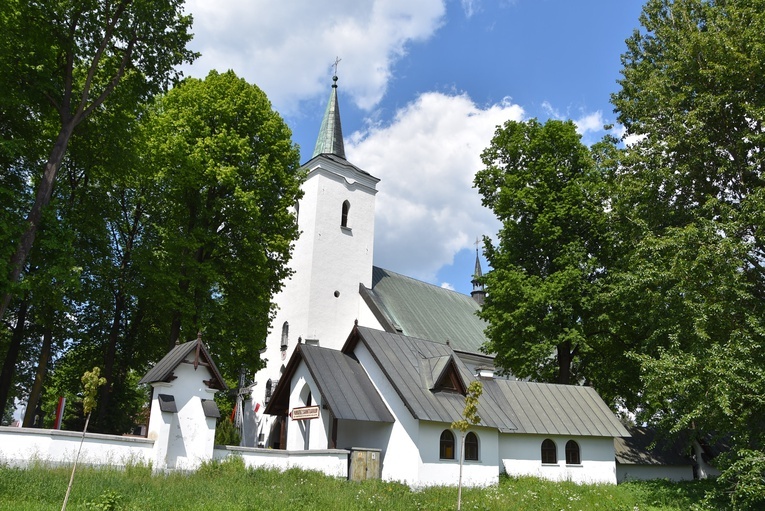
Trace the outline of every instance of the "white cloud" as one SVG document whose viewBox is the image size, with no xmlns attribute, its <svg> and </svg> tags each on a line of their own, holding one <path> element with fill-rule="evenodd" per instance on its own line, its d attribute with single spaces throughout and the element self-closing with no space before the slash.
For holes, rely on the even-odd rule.
<svg viewBox="0 0 765 511">
<path fill-rule="evenodd" d="M 646 138 L 647 135 L 643 134 L 628 134 L 626 128 L 620 124 L 615 127 L 615 136 L 621 140 L 626 147 L 629 147 L 634 145 Z"/>
<path fill-rule="evenodd" d="M 482 206 L 480 196 L 473 186 L 474 175 L 482 166 L 480 154 L 489 144 L 497 126 L 508 120 L 521 120 L 524 114 L 523 109 L 508 100 L 482 108 L 476 105 L 466 94 L 454 95 L 431 92 L 423 94 L 397 112 L 389 126 L 373 125 L 362 133 L 355 133 L 345 142 L 348 159 L 380 179 L 376 204 L 375 264 L 420 279 L 433 281 L 437 270 L 450 262 L 459 250 L 473 247 L 476 236 L 496 234 L 500 225 L 492 212 Z"/>
<path fill-rule="evenodd" d="M 331 2 L 318 2 L 310 0 L 292 0 L 285 2 L 268 2 L 264 0 L 188 0 L 187 9 L 194 17 L 192 49 L 202 52 L 202 57 L 183 72 L 198 77 L 204 77 L 210 69 L 230 70 L 263 88 L 277 110 L 285 114 L 296 113 L 300 101 L 325 94 L 331 74 L 330 68 L 336 56 L 341 58 L 340 70 L 344 91 L 361 109 L 370 109 L 378 103 L 386 92 L 393 64 L 406 54 L 407 44 L 428 39 L 444 23 L 445 9 L 443 0 L 376 0 L 372 2 L 359 2 L 355 0 L 338 0 Z"/>
<path fill-rule="evenodd" d="M 455 289 L 453 285 L 447 282 L 443 282 L 440 286 L 442 288 L 454 291 Z"/>
<path fill-rule="evenodd" d="M 589 112 L 581 111 L 579 117 L 573 120 L 578 132 L 582 136 L 585 143 L 592 143 L 590 135 L 602 133 L 607 122 L 603 116 L 602 112 L 600 110 L 593 112 Z M 562 120 L 571 118 L 570 112 L 563 113 L 558 109 L 553 106 L 550 102 L 544 101 L 541 105 L 542 110 L 552 119 Z"/>
<path fill-rule="evenodd" d="M 606 123 L 600 110 L 595 112 L 586 114 L 579 118 L 573 121 L 577 128 L 577 130 L 582 136 L 603 131 L 604 126 Z"/>
<path fill-rule="evenodd" d="M 461 4 L 466 17 L 471 18 L 479 7 L 479 0 L 461 0 Z"/>
</svg>

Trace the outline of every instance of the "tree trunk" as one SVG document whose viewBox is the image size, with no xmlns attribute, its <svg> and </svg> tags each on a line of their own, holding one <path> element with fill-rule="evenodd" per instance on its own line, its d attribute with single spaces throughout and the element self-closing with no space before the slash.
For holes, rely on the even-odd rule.
<svg viewBox="0 0 765 511">
<path fill-rule="evenodd" d="M 25 414 L 23 420 L 23 427 L 32 427 L 34 422 L 34 418 L 42 390 L 45 377 L 47 373 L 47 367 L 50 359 L 52 344 L 52 315 L 48 315 L 43 335 L 43 342 L 39 358 L 35 379 L 29 397 Z"/>
<path fill-rule="evenodd" d="M 96 421 L 100 428 L 103 428 L 103 421 L 106 417 L 110 402 L 111 389 L 113 385 L 116 354 L 120 331 L 120 327 L 125 309 L 125 299 L 124 294 L 121 289 L 118 289 L 115 299 L 115 306 L 113 318 L 108 339 L 108 344 L 104 356 L 104 368 L 103 373 L 106 383 L 100 387 L 99 391 L 98 410 Z"/>
<path fill-rule="evenodd" d="M 0 374 L 0 410 L 5 410 L 6 404 L 12 383 L 18 357 L 24 336 L 25 325 L 28 306 L 28 302 L 24 298 L 19 307 L 16 325 L 13 330 L 10 346 L 6 355 L 2 371 Z"/>
<path fill-rule="evenodd" d="M 8 278 L 8 282 L 11 286 L 18 282 L 25 263 L 31 251 L 44 210 L 51 200 L 56 177 L 65 153 L 76 123 L 74 118 L 69 118 L 64 121 L 45 167 L 42 179 L 39 183 L 34 203 L 26 220 L 26 230 L 22 235 L 15 251 L 10 260 L 11 269 Z M 5 292 L 0 303 L 0 319 L 3 318 L 12 298 L 12 292 Z"/>
<path fill-rule="evenodd" d="M 557 346 L 558 362 L 558 383 L 563 384 L 570 384 L 571 374 L 571 361 L 572 359 L 570 347 L 570 341 L 565 341 Z"/>
<path fill-rule="evenodd" d="M 175 310 L 173 313 L 170 331 L 170 334 L 168 347 L 168 351 L 173 349 L 175 345 L 179 340 L 180 331 L 181 325 L 181 315 L 180 311 Z"/>
</svg>

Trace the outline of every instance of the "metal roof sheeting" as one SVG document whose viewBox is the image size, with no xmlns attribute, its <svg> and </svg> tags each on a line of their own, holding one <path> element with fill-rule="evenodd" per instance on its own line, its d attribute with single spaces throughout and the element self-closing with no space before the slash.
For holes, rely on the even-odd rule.
<svg viewBox="0 0 765 511">
<path fill-rule="evenodd" d="M 484 334 L 487 324 L 475 314 L 481 306 L 469 296 L 430 284 L 377 267 L 373 267 L 372 289 L 363 289 L 367 302 L 372 301 L 374 306 L 382 313 L 389 326 L 407 336 L 443 343 L 449 341 L 454 349 L 470 353 L 481 353 L 480 348 L 487 340 Z"/>
<path fill-rule="evenodd" d="M 522 433 L 548 435 L 562 435 L 616 437 L 629 436 L 629 433 L 592 387 L 527 382 L 504 380 L 485 380 L 484 385 L 484 395 L 509 410 L 511 417 L 517 428 L 516 433 Z"/>
<path fill-rule="evenodd" d="M 323 154 L 332 154 L 345 159 L 344 145 L 342 131 L 339 105 L 337 95 L 337 76 L 333 76 L 333 82 L 332 89 L 322 122 L 313 154 L 314 157 Z"/>
<path fill-rule="evenodd" d="M 363 342 L 406 406 L 416 419 L 429 421 L 450 423 L 461 419 L 465 406 L 464 395 L 455 392 L 430 390 L 428 383 L 432 378 L 432 361 L 439 358 L 452 359 L 462 381 L 467 385 L 475 379 L 462 361 L 457 357 L 449 346 L 443 344 L 363 327 L 357 327 L 358 338 L 344 349 L 352 349 L 356 342 Z M 515 426 L 509 416 L 492 400 L 480 399 L 478 407 L 482 425 L 496 428 L 503 432 L 514 431 Z"/>
<path fill-rule="evenodd" d="M 147 373 L 139 382 L 139 384 L 169 381 L 175 368 L 184 361 L 187 357 L 193 353 L 198 343 L 200 344 L 200 359 L 212 375 L 210 387 L 222 390 L 226 390 L 227 386 L 212 359 L 204 343 L 199 340 L 196 340 L 177 345 L 156 364 Z"/>
<path fill-rule="evenodd" d="M 495 428 L 504 433 L 526 433 L 530 434 L 613 437 L 630 436 L 628 432 L 593 388 L 569 385 L 559 385 L 505 380 L 481 379 L 484 391 L 479 401 L 479 413 L 481 425 Z M 420 420 L 449 423 L 461 419 L 465 404 L 463 395 L 453 392 L 432 392 L 426 383 L 432 379 L 433 361 L 451 357 L 462 381 L 467 385 L 476 379 L 448 345 L 358 326 L 343 351 L 353 350 L 358 342 L 363 342 L 413 416 Z"/>
<path fill-rule="evenodd" d="M 658 437 L 653 429 L 642 427 L 632 427 L 628 429 L 631 434 L 631 438 L 616 438 L 614 442 L 616 462 L 625 465 L 670 465 L 679 466 L 692 464 L 690 457 L 682 455 L 685 446 L 682 438 L 674 438 Z"/>
<path fill-rule="evenodd" d="M 339 351 L 315 346 L 301 345 L 299 351 L 321 393 L 323 403 L 327 405 L 335 418 L 339 419 L 394 423 L 394 417 L 387 408 L 382 399 L 359 362 L 350 356 Z"/>
</svg>

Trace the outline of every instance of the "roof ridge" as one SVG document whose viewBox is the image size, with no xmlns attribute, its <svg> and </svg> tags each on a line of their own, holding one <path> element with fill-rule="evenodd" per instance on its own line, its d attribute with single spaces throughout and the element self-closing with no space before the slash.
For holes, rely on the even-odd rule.
<svg viewBox="0 0 765 511">
<path fill-rule="evenodd" d="M 387 273 L 391 273 L 403 278 L 441 290 L 445 292 L 450 292 L 462 297 L 471 298 L 469 295 L 460 292 L 456 290 L 437 285 L 429 282 L 405 275 L 401 273 L 386 269 L 379 266 L 373 265 L 373 272 L 375 268 L 383 271 Z"/>
</svg>

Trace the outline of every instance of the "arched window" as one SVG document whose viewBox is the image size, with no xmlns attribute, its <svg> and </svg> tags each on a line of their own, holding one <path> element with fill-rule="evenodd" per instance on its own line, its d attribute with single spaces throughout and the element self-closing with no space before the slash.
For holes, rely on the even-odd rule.
<svg viewBox="0 0 765 511">
<path fill-rule="evenodd" d="M 546 439 L 542 442 L 541 449 L 541 459 L 543 464 L 557 464 L 557 449 L 555 443 L 550 439 Z"/>
<path fill-rule="evenodd" d="M 570 440 L 566 444 L 565 448 L 566 458 L 566 464 L 573 465 L 577 465 L 581 464 L 580 448 L 577 442 Z"/>
<path fill-rule="evenodd" d="M 348 217 L 350 206 L 350 204 L 348 200 L 344 201 L 342 205 L 341 220 L 341 227 L 348 227 Z"/>
<path fill-rule="evenodd" d="M 465 448 L 464 459 L 471 461 L 479 461 L 479 447 L 478 438 L 476 434 L 472 432 L 468 432 L 465 438 Z"/>
<path fill-rule="evenodd" d="M 289 326 L 288 322 L 285 321 L 282 328 L 281 343 L 281 349 L 282 351 L 286 351 L 288 346 Z"/>
<path fill-rule="evenodd" d="M 453 433 L 449 430 L 444 430 L 440 436 L 440 440 L 439 459 L 454 459 L 454 447 L 455 441 Z"/>
<path fill-rule="evenodd" d="M 266 382 L 265 389 L 265 397 L 264 401 L 267 405 L 273 393 L 275 386 L 272 380 L 270 379 Z"/>
</svg>

